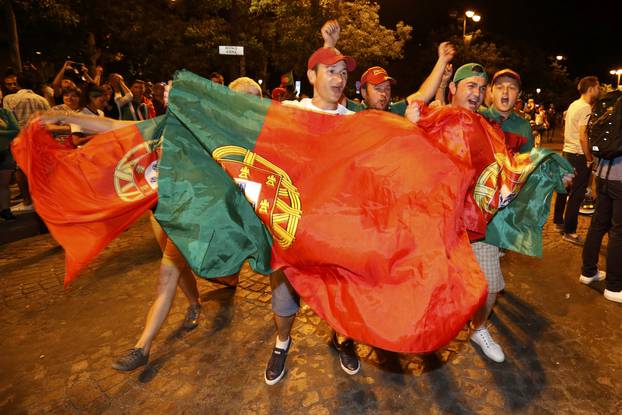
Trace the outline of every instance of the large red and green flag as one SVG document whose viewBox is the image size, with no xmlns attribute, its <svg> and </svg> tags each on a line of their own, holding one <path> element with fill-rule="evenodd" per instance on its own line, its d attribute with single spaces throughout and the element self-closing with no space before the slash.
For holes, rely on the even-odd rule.
<svg viewBox="0 0 622 415">
<path fill-rule="evenodd" d="M 66 256 L 65 285 L 74 280 L 103 249 L 112 240 L 157 202 L 157 163 L 159 148 L 159 131 L 162 117 L 96 135 L 87 145 L 77 149 L 70 149 L 54 140 L 42 122 L 34 119 L 12 143 L 12 151 L 17 162 L 29 179 L 30 190 L 37 212 L 46 224 L 52 235 L 64 248 Z"/>
<path fill-rule="evenodd" d="M 263 273 L 282 268 L 299 295 L 338 332 L 385 349 L 407 352 L 432 351 L 453 339 L 486 297 L 486 284 L 472 252 L 466 229 L 483 235 L 488 218 L 515 195 L 534 165 L 528 161 L 518 162 L 504 151 L 503 137 L 479 115 L 454 109 L 432 114 L 422 129 L 399 116 L 373 111 L 339 117 L 297 109 L 241 95 L 187 72 L 178 73 L 169 97 L 169 115 L 165 129 L 159 181 L 159 202 L 156 216 L 196 273 L 206 277 L 226 275 L 238 270 L 243 259 L 249 257 L 254 268 Z M 475 180 L 488 168 L 484 179 Z"/>
</svg>

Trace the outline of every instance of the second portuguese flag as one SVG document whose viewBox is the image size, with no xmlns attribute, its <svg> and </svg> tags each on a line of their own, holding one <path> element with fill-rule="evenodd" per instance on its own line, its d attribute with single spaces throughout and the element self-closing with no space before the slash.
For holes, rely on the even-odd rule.
<svg viewBox="0 0 622 415">
<path fill-rule="evenodd" d="M 73 281 L 104 248 L 157 201 L 157 162 L 159 150 L 160 125 L 162 117 L 95 135 L 83 148 L 70 149 L 54 140 L 39 118 L 29 123 L 11 145 L 16 160 L 28 178 L 30 189 L 37 211 L 58 243 L 64 248 L 66 259 L 65 285 Z M 103 119 L 91 118 L 90 124 L 111 125 Z"/>
<path fill-rule="evenodd" d="M 486 294 L 486 284 L 470 248 L 462 217 L 465 196 L 474 172 L 456 164 L 427 139 L 420 129 L 401 117 L 370 111 L 354 116 L 334 116 L 289 108 L 277 103 L 235 93 L 187 72 L 180 72 L 171 93 L 159 175 L 159 204 L 155 215 L 197 274 L 207 277 L 234 274 L 247 256 L 256 271 L 266 274 L 281 267 L 296 290 L 309 305 L 336 330 L 355 339 L 386 349 L 404 352 L 433 351 L 451 340 L 480 306 Z"/>
</svg>

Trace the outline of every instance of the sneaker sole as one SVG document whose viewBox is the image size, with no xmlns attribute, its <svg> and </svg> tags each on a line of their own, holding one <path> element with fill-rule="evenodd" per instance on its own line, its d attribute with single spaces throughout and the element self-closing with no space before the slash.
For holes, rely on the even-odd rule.
<svg viewBox="0 0 622 415">
<path fill-rule="evenodd" d="M 286 372 L 285 368 L 278 377 L 272 380 L 267 379 L 267 378 L 264 371 L 264 380 L 266 384 L 271 386 L 281 381 L 284 376 Z"/>
<path fill-rule="evenodd" d="M 579 281 L 584 284 L 587 285 L 591 284 L 593 282 L 603 281 L 604 279 L 605 278 L 601 279 L 596 277 L 590 277 L 580 276 Z"/>
<path fill-rule="evenodd" d="M 613 302 L 622 303 L 622 297 L 615 297 L 609 294 L 607 290 L 605 290 L 605 292 L 603 294 L 605 299 L 606 299 Z"/>
<path fill-rule="evenodd" d="M 112 366 L 113 369 L 124 372 L 131 372 L 141 367 L 146 365 L 147 364 L 146 362 L 144 363 L 139 365 L 133 368 L 128 368 L 124 367 L 114 364 Z"/>
<path fill-rule="evenodd" d="M 354 370 L 349 369 L 340 362 L 340 365 L 343 371 L 349 375 L 353 375 L 358 374 L 361 368 L 360 361 L 358 367 Z"/>
<path fill-rule="evenodd" d="M 582 246 L 585 244 L 581 241 L 579 241 L 571 239 L 565 238 L 561 238 L 565 241 L 578 246 Z"/>
</svg>

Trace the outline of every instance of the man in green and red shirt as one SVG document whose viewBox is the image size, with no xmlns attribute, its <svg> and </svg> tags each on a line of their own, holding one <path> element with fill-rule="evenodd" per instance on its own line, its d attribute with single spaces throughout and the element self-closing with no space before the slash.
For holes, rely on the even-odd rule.
<svg viewBox="0 0 622 415">
<path fill-rule="evenodd" d="M 528 152 L 533 148 L 534 144 L 531 127 L 528 121 L 527 121 L 514 111 L 515 104 L 521 93 L 521 79 L 518 73 L 510 69 L 504 69 L 495 73 L 491 82 L 491 93 L 493 101 L 491 106 L 478 111 L 488 119 L 499 124 L 504 132 L 517 135 L 523 139 L 519 146 L 513 149 L 511 142 L 509 148 L 515 152 L 523 153 Z"/>
<path fill-rule="evenodd" d="M 506 146 L 510 152 L 516 153 L 530 152 L 534 145 L 530 123 L 514 112 L 514 107 L 521 93 L 521 79 L 518 73 L 510 69 L 503 69 L 494 74 L 490 84 L 492 100 L 492 106 L 478 110 L 482 115 L 492 122 L 498 123 L 506 134 Z M 471 336 L 471 340 L 480 346 L 484 354 L 493 361 L 502 362 L 505 358 L 502 348 L 492 338 L 486 327 L 486 323 L 495 303 L 498 293 L 504 289 L 505 285 L 499 259 L 500 253 L 499 247 L 485 239 L 471 244 L 475 254 L 488 283 L 488 297 L 485 305 L 473 316 L 472 323 L 474 330 Z"/>
</svg>

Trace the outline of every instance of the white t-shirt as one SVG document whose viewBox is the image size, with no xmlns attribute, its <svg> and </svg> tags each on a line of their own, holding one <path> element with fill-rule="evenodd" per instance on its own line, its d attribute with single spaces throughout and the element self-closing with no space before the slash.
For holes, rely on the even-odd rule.
<svg viewBox="0 0 622 415">
<path fill-rule="evenodd" d="M 97 114 L 96 114 L 87 107 L 85 107 L 78 113 L 94 116 L 104 117 L 105 116 L 103 111 L 99 109 L 97 109 Z"/>
<path fill-rule="evenodd" d="M 591 105 L 582 99 L 581 98 L 574 101 L 569 107 L 566 114 L 564 136 L 564 142 L 563 151 L 568 153 L 579 154 L 583 154 L 583 150 L 580 143 L 579 136 L 579 128 L 588 124 L 589 117 L 591 113 Z"/>
<path fill-rule="evenodd" d="M 328 114 L 341 115 L 351 115 L 355 113 L 349 110 L 345 107 L 338 103 L 337 109 L 333 110 L 324 110 L 314 105 L 311 98 L 305 98 L 299 101 L 292 100 L 282 101 L 283 105 L 319 112 Z"/>
</svg>

